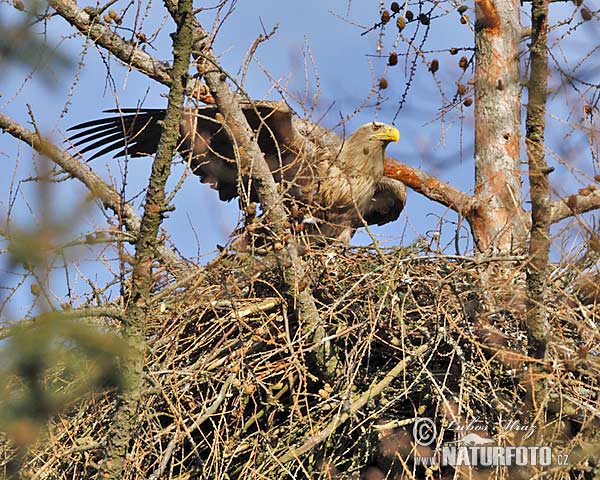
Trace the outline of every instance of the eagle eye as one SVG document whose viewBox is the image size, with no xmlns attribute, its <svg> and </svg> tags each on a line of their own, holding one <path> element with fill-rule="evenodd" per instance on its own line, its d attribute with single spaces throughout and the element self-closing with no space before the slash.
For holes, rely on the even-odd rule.
<svg viewBox="0 0 600 480">
<path fill-rule="evenodd" d="M 376 131 L 380 129 L 381 127 L 381 125 L 377 123 L 373 122 L 372 127 L 374 131 Z"/>
</svg>

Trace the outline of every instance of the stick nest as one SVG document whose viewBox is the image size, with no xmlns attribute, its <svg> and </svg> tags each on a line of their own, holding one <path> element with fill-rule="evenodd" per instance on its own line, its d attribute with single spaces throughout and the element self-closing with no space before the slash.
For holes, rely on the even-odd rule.
<svg viewBox="0 0 600 480">
<path fill-rule="evenodd" d="M 598 455 L 599 396 L 598 319 L 594 305 L 584 305 L 558 281 L 549 286 L 548 312 L 552 335 L 548 360 L 540 370 L 527 355 L 527 337 L 524 324 L 526 303 L 514 287 L 524 276 L 518 263 L 477 262 L 472 259 L 423 255 L 411 250 L 378 251 L 359 249 L 312 253 L 309 259 L 311 279 L 296 288 L 312 288 L 326 337 L 315 345 L 314 336 L 295 315 L 294 300 L 282 287 L 280 271 L 265 258 L 225 258 L 183 279 L 159 274 L 148 332 L 144 391 L 136 422 L 137 434 L 131 446 L 124 478 L 231 479 L 332 478 L 454 478 L 457 472 L 479 478 L 543 478 L 539 466 L 488 469 L 428 467 L 415 464 L 414 456 L 432 456 L 434 446 L 415 446 L 413 431 L 416 418 L 429 417 L 435 421 L 438 444 L 459 439 L 465 432 L 456 429 L 474 421 L 484 427 L 476 433 L 501 445 L 549 445 L 555 454 L 569 454 L 569 466 L 546 469 L 545 478 L 589 478 L 600 474 L 594 455 Z M 106 437 L 116 408 L 114 389 L 82 397 L 48 423 L 45 438 L 31 449 L 23 467 L 26 478 L 81 479 L 93 477 L 104 458 Z M 508 424 L 510 420 L 537 427 L 532 437 Z M 545 398 L 532 398 L 532 383 L 545 383 Z M 318 358 L 326 358 L 328 374 L 320 370 Z M 491 296 L 501 301 L 485 306 Z M 546 418 L 538 417 L 543 404 Z"/>
</svg>

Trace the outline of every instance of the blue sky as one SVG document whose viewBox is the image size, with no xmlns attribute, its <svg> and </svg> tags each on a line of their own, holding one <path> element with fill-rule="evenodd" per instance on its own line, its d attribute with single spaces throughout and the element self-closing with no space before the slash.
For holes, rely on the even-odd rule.
<svg viewBox="0 0 600 480">
<path fill-rule="evenodd" d="M 379 77 L 385 75 L 390 87 L 383 91 L 384 102 L 376 109 L 372 100 L 347 122 L 346 130 L 350 131 L 374 118 L 391 124 L 410 71 L 401 57 L 397 66 L 385 69 L 389 51 L 407 52 L 406 44 L 394 47 L 397 30 L 393 21 L 385 28 L 383 37 L 375 30 L 363 36 L 361 26 L 370 27 L 380 18 L 379 1 L 299 1 L 240 0 L 220 28 L 214 47 L 223 67 L 234 75 L 238 72 L 248 49 L 258 35 L 278 24 L 277 34 L 269 41 L 261 44 L 244 77 L 245 90 L 255 98 L 279 99 L 269 76 L 285 85 L 293 98 L 302 97 L 308 84 L 308 98 L 312 98 L 318 85 L 319 97 L 316 118 L 328 111 L 321 123 L 332 127 L 363 103 Z M 84 51 L 81 38 L 59 17 L 47 22 L 48 45 L 59 49 L 73 60 L 69 68 L 55 70 L 50 80 L 41 81 L 35 73 L 33 79 L 23 83 L 30 70 L 13 66 L 4 77 L 1 88 L 0 111 L 23 123 L 29 122 L 26 104 L 31 104 L 39 129 L 59 144 L 64 140 L 64 132 L 71 125 L 101 116 L 101 110 L 122 106 L 165 107 L 166 88 L 134 71 L 130 71 L 90 43 Z M 394 122 L 401 132 L 400 143 L 388 146 L 390 155 L 435 175 L 470 193 L 473 184 L 472 135 L 472 107 L 450 112 L 442 122 L 438 117 L 442 103 L 438 83 L 452 97 L 460 72 L 457 63 L 459 56 L 434 51 L 455 47 L 472 47 L 472 31 L 460 23 L 456 11 L 445 12 L 441 5 L 433 12 L 441 17 L 433 21 L 424 47 L 426 60 L 438 59 L 441 67 L 434 77 L 421 59 L 417 59 L 417 70 L 405 104 Z M 190 175 L 173 201 L 176 209 L 163 224 L 175 246 L 187 257 L 199 256 L 202 263 L 213 256 L 216 244 L 225 244 L 239 217 L 236 202 L 222 203 L 215 192 Z M 401 219 L 384 227 L 373 228 L 373 232 L 388 245 L 406 245 L 436 228 L 440 216 L 455 222 L 454 214 L 413 192 L 409 192 L 408 205 Z M 86 192 L 75 180 L 52 185 L 52 208 L 55 218 L 77 219 L 73 234 L 83 233 L 107 227 L 104 215 L 96 205 L 81 206 Z M 6 174 L 0 176 L 0 211 L 3 218 L 10 204 L 9 189 L 11 178 L 22 179 L 32 176 L 36 166 L 30 150 L 5 135 L 0 135 L 0 156 Z M 173 31 L 173 24 L 164 14 L 161 2 L 139 4 L 144 32 L 148 35 L 166 21 L 164 27 L 148 51 L 157 58 L 169 60 L 171 53 L 169 33 Z M 103 254 L 98 248 L 83 247 L 69 252 L 80 271 L 72 274 L 79 280 L 78 288 L 87 289 L 86 277 L 99 282 L 108 276 L 111 267 L 97 261 Z M 41 222 L 39 205 L 35 202 L 35 183 L 22 184 L 15 201 L 11 219 L 12 225 L 22 227 Z M 133 159 L 127 166 L 127 195 L 139 209 L 150 166 L 148 159 Z M 91 165 L 107 180 L 120 188 L 124 164 L 109 158 L 100 158 Z M 0 20 L 9 23 L 20 22 L 23 16 L 7 4 L 0 4 Z M 0 263 L 2 285 L 12 284 L 18 277 L 11 274 L 5 258 Z M 16 297 L 14 315 L 21 315 L 30 300 L 26 283 L 25 294 Z M 569 139 L 556 135 L 555 144 L 564 146 L 581 144 L 581 135 L 577 131 Z M 51 284 L 58 298 L 65 293 L 64 274 L 58 273 Z M 208 29 L 213 25 L 214 10 L 200 13 L 199 19 Z M 185 170 L 180 165 L 175 167 L 170 186 L 174 186 Z M 309 47 L 318 76 L 309 61 L 306 77 L 304 53 Z M 455 231 L 451 223 L 444 227 L 443 241 L 450 241 Z M 369 237 L 362 233 L 355 237 L 354 243 L 370 243 Z M 135 13 L 132 8 L 125 16 L 123 26 L 130 24 Z M 414 23 L 406 27 L 404 34 L 410 36 L 418 26 Z M 569 4 L 561 12 L 569 12 L 576 8 Z M 556 122 L 556 131 L 563 129 L 561 121 Z M 564 182 L 560 187 L 568 189 L 572 183 Z M 569 119 L 567 108 L 559 112 Z M 589 164 L 589 155 L 580 162 Z M 587 40 L 579 34 L 577 42 Z M 420 25 L 419 36 L 426 29 Z M 574 56 L 586 54 L 583 49 Z M 425 3 L 426 10 L 434 4 Z"/>
</svg>

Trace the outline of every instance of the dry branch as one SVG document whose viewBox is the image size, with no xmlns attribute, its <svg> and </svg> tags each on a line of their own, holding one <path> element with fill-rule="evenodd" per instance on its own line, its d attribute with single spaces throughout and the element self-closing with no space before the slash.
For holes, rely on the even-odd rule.
<svg viewBox="0 0 600 480">
<path fill-rule="evenodd" d="M 580 214 L 595 210 L 600 209 L 600 190 L 595 190 L 591 192 L 580 193 L 556 200 L 549 203 L 550 211 L 549 218 L 551 223 L 556 223 L 567 218 Z"/>
<path fill-rule="evenodd" d="M 470 218 L 471 204 L 471 198 L 467 195 L 448 184 L 437 179 L 418 169 L 392 159 L 386 158 L 384 166 L 384 175 L 402 182 L 414 190 L 430 199 L 450 208 L 466 218 Z"/>
<path fill-rule="evenodd" d="M 278 460 L 280 464 L 285 464 L 294 459 L 298 459 L 329 438 L 336 430 L 341 425 L 358 412 L 370 401 L 378 397 L 391 383 L 395 379 L 404 372 L 408 366 L 415 362 L 415 360 L 423 356 L 431 347 L 429 344 L 424 344 L 408 355 L 393 368 L 385 374 L 384 378 L 379 381 L 353 401 L 348 408 L 334 418 L 327 426 L 314 436 L 312 436 L 300 446 L 292 450 L 283 456 Z"/>
</svg>

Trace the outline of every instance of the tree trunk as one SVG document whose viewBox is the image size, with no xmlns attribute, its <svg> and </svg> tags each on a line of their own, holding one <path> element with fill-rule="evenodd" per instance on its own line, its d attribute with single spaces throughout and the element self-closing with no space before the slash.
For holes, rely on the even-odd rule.
<svg viewBox="0 0 600 480">
<path fill-rule="evenodd" d="M 520 147 L 521 141 L 520 116 L 521 93 L 519 59 L 519 45 L 521 34 L 519 16 L 520 6 L 518 0 L 476 0 L 476 10 L 475 41 L 476 45 L 475 90 L 475 193 L 471 223 L 475 244 L 480 251 L 506 253 L 523 250 L 527 231 L 524 213 L 521 204 L 522 191 L 520 165 Z"/>
</svg>

